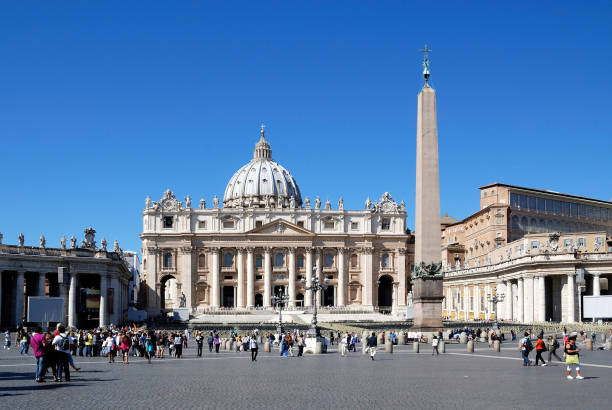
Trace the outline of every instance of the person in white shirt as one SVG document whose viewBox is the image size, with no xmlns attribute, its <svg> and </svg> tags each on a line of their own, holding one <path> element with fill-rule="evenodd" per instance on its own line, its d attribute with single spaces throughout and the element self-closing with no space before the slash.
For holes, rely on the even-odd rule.
<svg viewBox="0 0 612 410">
<path fill-rule="evenodd" d="M 66 383 L 70 381 L 70 368 L 69 364 L 70 354 L 70 346 L 73 342 L 70 337 L 66 334 L 66 330 L 63 325 L 59 325 L 58 328 L 59 334 L 53 339 L 52 344 L 56 347 L 57 353 L 58 377 L 58 381 L 61 382 L 62 380 L 62 371 L 64 374 Z"/>
<path fill-rule="evenodd" d="M 435 352 L 436 355 L 440 355 L 439 354 L 438 348 L 439 340 L 434 334 L 432 341 L 432 345 L 433 349 L 432 352 L 432 356 L 433 356 Z"/>
<path fill-rule="evenodd" d="M 258 343 L 255 334 L 254 334 L 250 337 L 249 342 L 249 347 L 251 351 L 251 353 L 252 361 L 256 361 L 256 359 L 258 352 Z"/>
</svg>

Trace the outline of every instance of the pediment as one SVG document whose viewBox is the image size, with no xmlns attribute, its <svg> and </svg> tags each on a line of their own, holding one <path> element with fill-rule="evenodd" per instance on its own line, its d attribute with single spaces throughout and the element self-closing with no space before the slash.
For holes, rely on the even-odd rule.
<svg viewBox="0 0 612 410">
<path fill-rule="evenodd" d="M 247 234 L 269 235 L 284 236 L 316 236 L 313 232 L 307 229 L 301 227 L 282 219 L 277 219 L 264 225 L 247 232 Z"/>
</svg>

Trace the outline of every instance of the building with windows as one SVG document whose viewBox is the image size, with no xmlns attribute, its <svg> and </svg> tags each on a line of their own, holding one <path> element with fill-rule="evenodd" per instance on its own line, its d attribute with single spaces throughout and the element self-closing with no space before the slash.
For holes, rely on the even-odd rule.
<svg viewBox="0 0 612 410">
<path fill-rule="evenodd" d="M 334 208 L 328 199 L 323 205 L 319 198 L 302 197 L 298 184 L 290 172 L 272 159 L 272 152 L 262 129 L 260 139 L 255 146 L 253 158 L 229 179 L 222 201 L 216 195 L 210 208 L 203 198 L 194 207 L 189 196 L 180 202 L 172 191 L 166 190 L 159 201 L 153 202 L 147 197 L 143 217 L 142 247 L 144 284 L 146 288 L 148 313 L 154 315 L 183 304 L 194 311 L 223 308 L 245 309 L 258 307 L 272 308 L 271 297 L 281 291 L 289 296 L 289 306 L 311 306 L 315 299 L 308 287 L 314 274 L 322 280 L 327 279 L 330 287 L 316 295 L 316 303 L 322 306 L 348 306 L 370 309 L 380 306 L 390 310 L 405 311 L 408 289 L 408 280 L 413 252 L 413 237 L 406 229 L 405 203 L 396 203 L 387 192 L 376 203 L 367 198 L 364 210 L 347 210 L 341 197 Z"/>
<path fill-rule="evenodd" d="M 443 315 L 448 319 L 493 319 L 497 313 L 500 319 L 527 322 L 550 320 L 554 321 L 573 322 L 581 318 L 581 296 L 608 294 L 608 282 L 612 277 L 612 255 L 610 246 L 612 242 L 612 202 L 544 190 L 494 183 L 480 188 L 480 210 L 461 221 L 443 220 L 441 227 L 442 258 L 445 271 Z M 489 299 L 498 292 L 503 293 L 506 300 L 494 307 Z"/>
<path fill-rule="evenodd" d="M 141 264 L 140 259 L 137 252 L 131 251 L 123 251 L 124 260 L 125 259 L 129 266 L 132 277 L 129 283 L 129 287 L 128 291 L 129 297 L 128 306 L 135 307 L 139 306 L 140 290 L 140 283 L 141 279 L 140 274 Z"/>
<path fill-rule="evenodd" d="M 19 234 L 19 241 L 17 245 L 2 244 L 0 233 L 0 328 L 13 328 L 19 324 L 26 323 L 29 296 L 60 297 L 64 298 L 64 310 L 65 324 L 75 328 L 90 328 L 120 323 L 127 319 L 128 300 L 129 298 L 128 285 L 132 277 L 129 266 L 116 240 L 112 251 L 107 250 L 106 240 L 102 239 L 100 248 L 96 245 L 95 230 L 90 227 L 85 230 L 85 238 L 79 246 L 73 235 L 67 247 L 66 238 L 61 239 L 59 248 L 47 248 L 45 236 L 40 237 L 40 247 L 24 246 L 24 236 Z"/>
</svg>

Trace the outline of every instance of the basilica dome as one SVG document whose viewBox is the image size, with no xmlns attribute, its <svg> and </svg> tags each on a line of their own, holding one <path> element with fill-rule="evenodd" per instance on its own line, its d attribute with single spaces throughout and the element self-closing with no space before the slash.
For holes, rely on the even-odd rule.
<svg viewBox="0 0 612 410">
<path fill-rule="evenodd" d="M 297 183 L 289 172 L 283 167 L 272 159 L 270 145 L 265 138 L 263 128 L 260 139 L 255 146 L 253 159 L 238 170 L 231 178 L 226 188 L 222 204 L 227 208 L 244 207 L 300 207 L 303 203 Z"/>
</svg>

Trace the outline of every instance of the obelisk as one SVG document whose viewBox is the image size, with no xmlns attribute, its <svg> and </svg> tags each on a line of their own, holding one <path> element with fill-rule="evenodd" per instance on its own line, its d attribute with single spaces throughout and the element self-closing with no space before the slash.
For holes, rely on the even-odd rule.
<svg viewBox="0 0 612 410">
<path fill-rule="evenodd" d="M 417 125 L 416 186 L 415 229 L 415 267 L 412 273 L 414 309 L 414 326 L 424 332 L 442 330 L 442 282 L 440 228 L 439 170 L 436 101 L 436 92 L 429 84 L 430 75 L 428 54 L 431 50 L 425 46 L 424 52 L 423 73 L 425 83 L 418 96 Z"/>
</svg>

